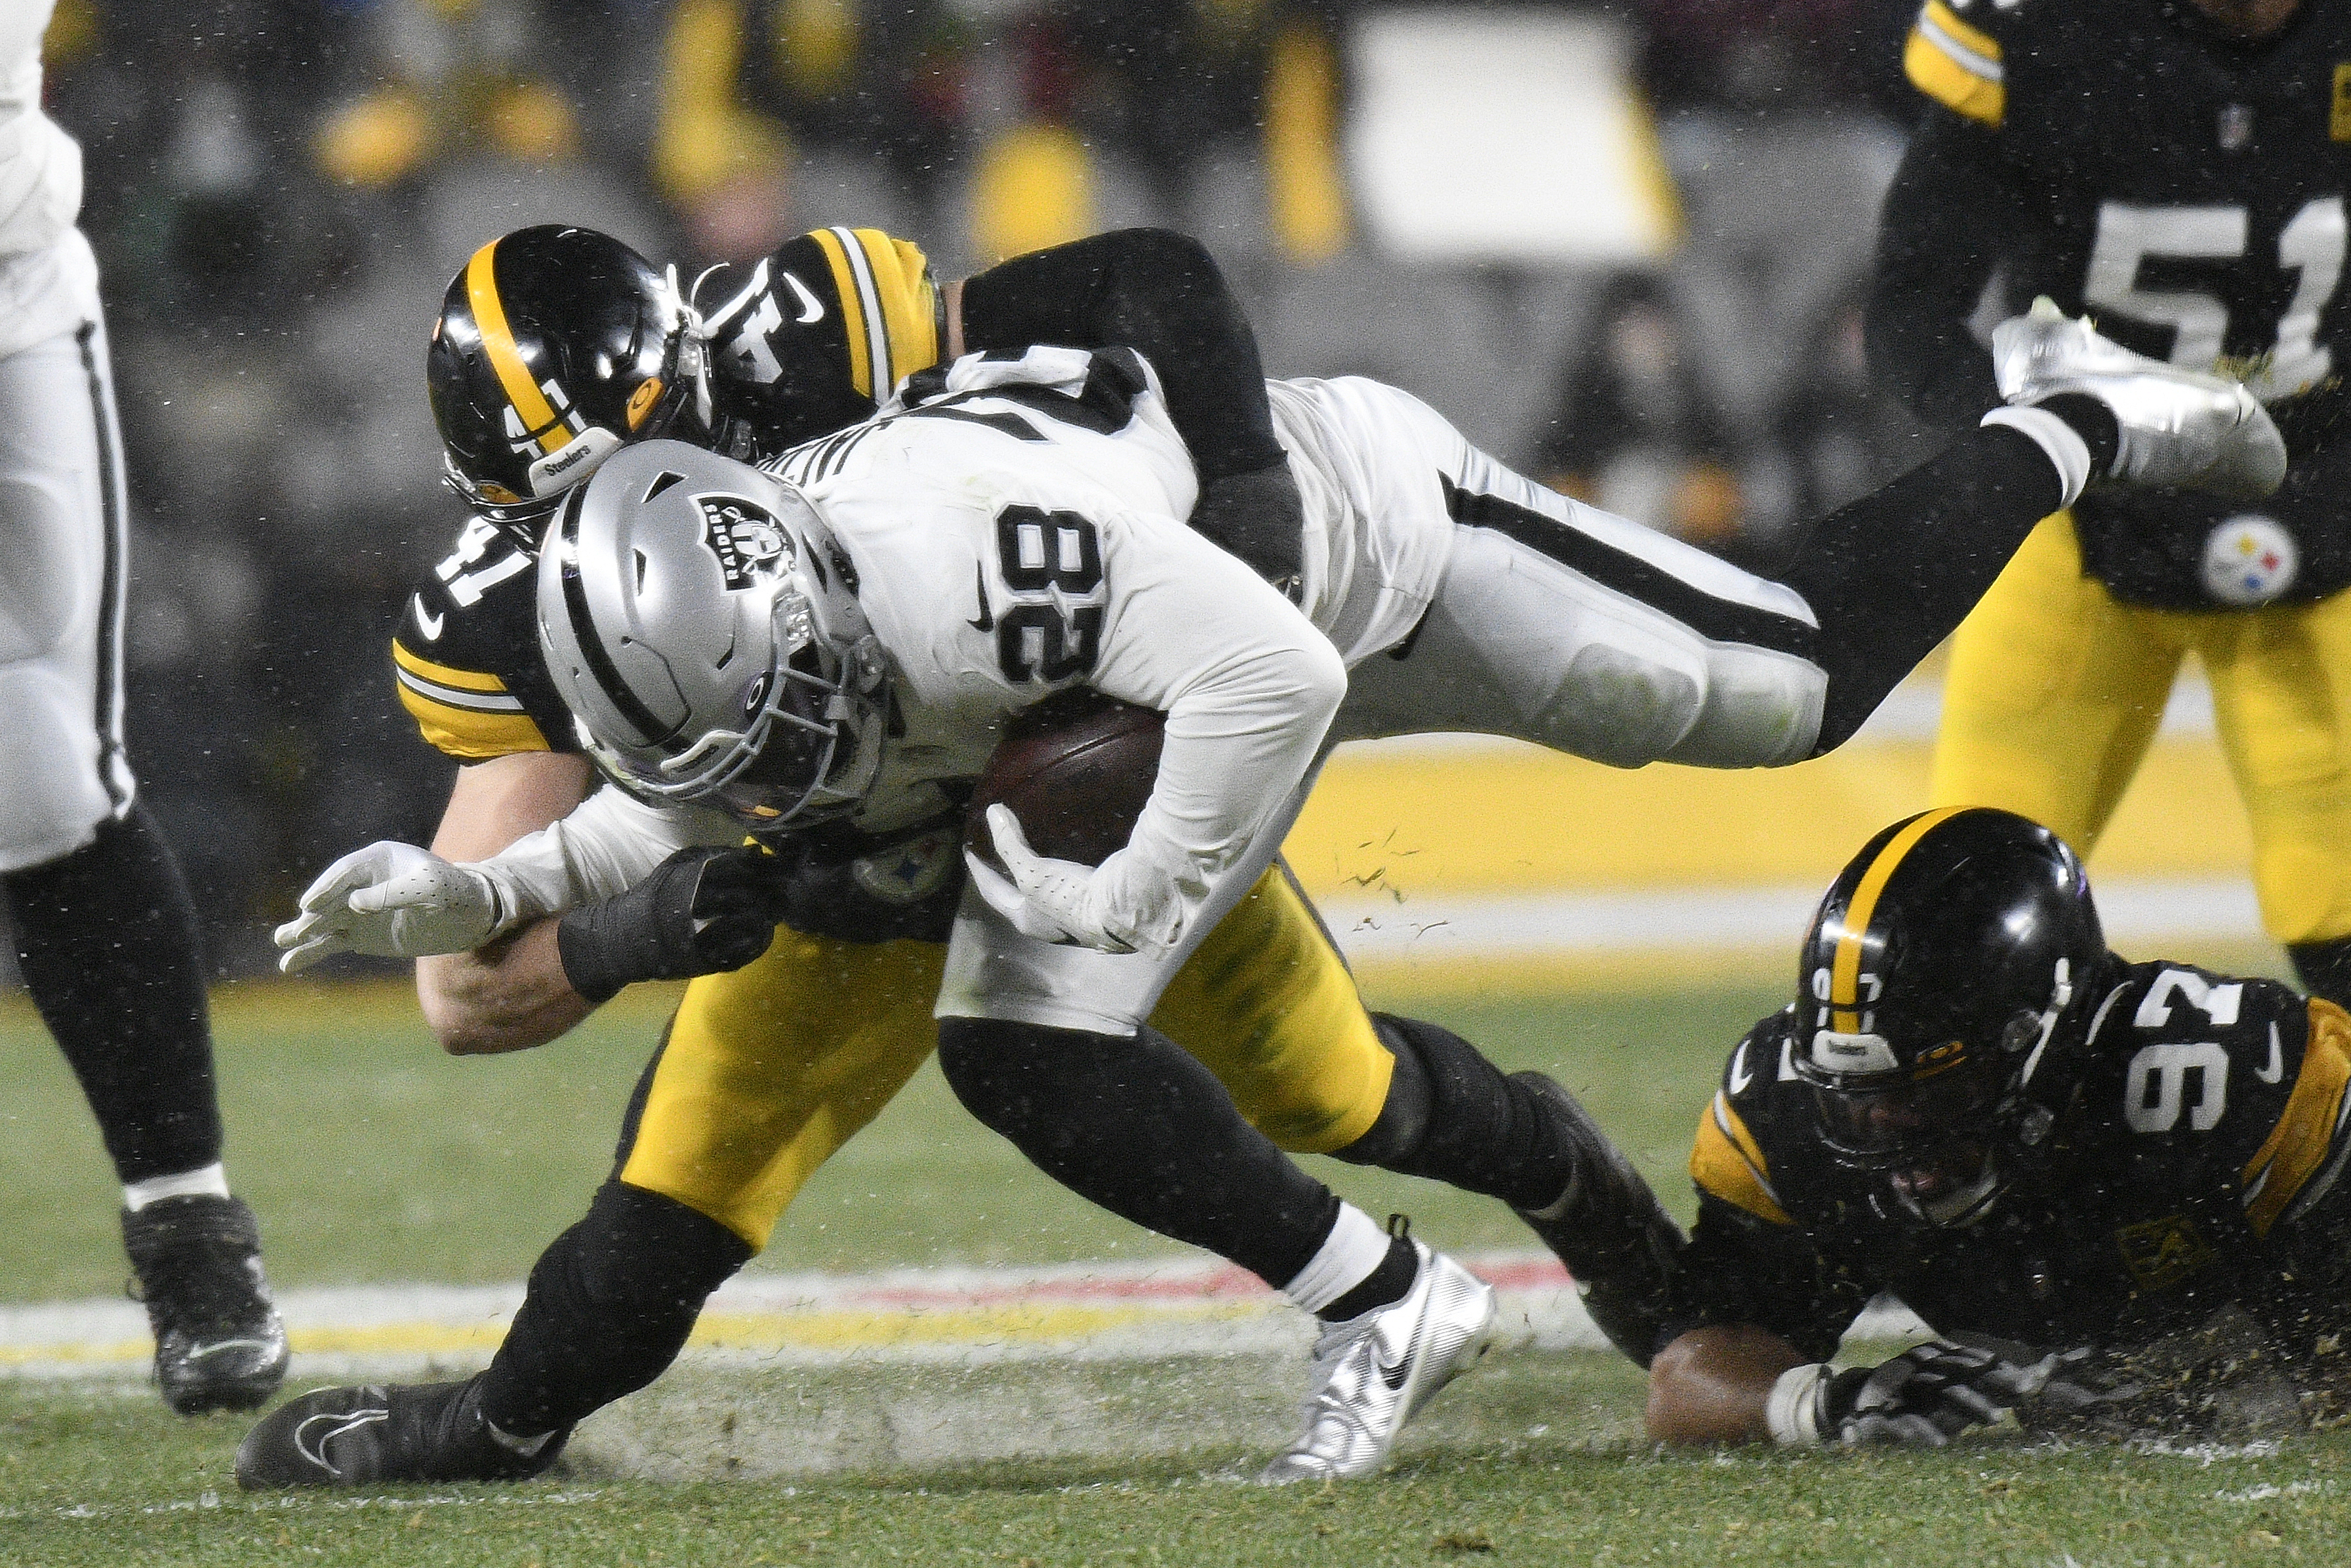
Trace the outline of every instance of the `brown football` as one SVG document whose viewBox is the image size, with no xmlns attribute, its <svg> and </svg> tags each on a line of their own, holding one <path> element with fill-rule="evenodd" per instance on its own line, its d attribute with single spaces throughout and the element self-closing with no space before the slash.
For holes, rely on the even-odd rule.
<svg viewBox="0 0 2351 1568">
<path fill-rule="evenodd" d="M 991 864 L 998 863 L 985 818 L 987 806 L 1000 801 L 1013 810 L 1031 847 L 1040 854 L 1092 866 L 1125 844 L 1154 786 L 1164 737 L 1165 715 L 1081 688 L 1055 695 L 1019 715 L 1008 727 L 977 782 L 967 816 L 967 842 Z"/>
</svg>

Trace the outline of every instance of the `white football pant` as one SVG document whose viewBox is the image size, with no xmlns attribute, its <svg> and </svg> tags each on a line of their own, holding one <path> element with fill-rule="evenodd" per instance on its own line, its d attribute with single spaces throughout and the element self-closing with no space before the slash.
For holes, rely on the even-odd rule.
<svg viewBox="0 0 2351 1568">
<path fill-rule="evenodd" d="M 1314 612 L 1351 661 L 1350 688 L 1327 742 L 1412 733 L 1469 732 L 1511 737 L 1627 768 L 1660 760 L 1718 768 L 1777 767 L 1809 757 L 1820 725 L 1827 676 L 1804 655 L 1818 625 L 1799 594 L 1659 533 L 1550 491 L 1472 447 L 1451 424 L 1411 394 L 1360 378 L 1271 383 L 1276 417 L 1309 511 L 1310 544 L 1329 538 L 1332 603 Z M 987 1018 L 1103 1033 L 1132 1035 L 1208 929 L 1270 863 L 1311 780 L 1270 819 L 1187 938 L 1166 955 L 1113 955 L 1027 938 L 967 890 L 952 935 L 938 1016 Z"/>
<path fill-rule="evenodd" d="M 89 842 L 100 822 L 129 811 L 135 789 L 122 746 L 122 620 L 128 570 L 124 476 L 95 263 L 81 235 L 70 230 L 52 251 L 0 259 L 0 302 L 23 311 L 35 292 L 45 308 L 67 295 L 74 325 L 0 359 L 0 873 L 50 862 Z"/>
</svg>

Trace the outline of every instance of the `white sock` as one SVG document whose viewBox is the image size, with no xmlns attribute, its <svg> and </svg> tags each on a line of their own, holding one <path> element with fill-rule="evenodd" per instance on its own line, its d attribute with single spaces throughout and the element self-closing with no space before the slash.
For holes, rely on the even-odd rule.
<svg viewBox="0 0 2351 1568">
<path fill-rule="evenodd" d="M 210 1196 L 226 1198 L 230 1194 L 223 1164 L 216 1162 L 204 1167 L 174 1175 L 150 1178 L 124 1186 L 124 1207 L 133 1214 L 156 1202 L 171 1198 L 192 1196 Z"/>
<path fill-rule="evenodd" d="M 1382 1227 L 1358 1207 L 1343 1202 L 1335 1223 L 1315 1255 L 1294 1278 L 1282 1286 L 1282 1292 L 1296 1305 L 1309 1313 L 1316 1313 L 1360 1284 L 1385 1260 L 1391 1241 Z"/>
</svg>

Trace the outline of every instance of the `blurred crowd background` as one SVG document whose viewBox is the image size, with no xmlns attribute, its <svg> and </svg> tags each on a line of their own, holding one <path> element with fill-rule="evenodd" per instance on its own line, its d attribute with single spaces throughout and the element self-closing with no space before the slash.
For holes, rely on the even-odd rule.
<svg viewBox="0 0 2351 1568">
<path fill-rule="evenodd" d="M 425 340 L 445 283 L 476 245 L 523 223 L 577 221 L 610 230 L 686 274 L 824 223 L 875 224 L 924 243 L 942 278 L 1096 229 L 1155 222 L 1201 235 L 1254 310 L 1271 374 L 1370 373 L 1419 392 L 1496 455 L 1563 488 L 1753 565 L 1769 566 L 1799 524 L 1926 455 L 1922 436 L 1866 388 L 1858 318 L 1877 199 L 1899 153 L 1907 109 L 1898 55 L 1911 0 L 1617 0 L 1610 5 L 1410 5 L 1268 0 L 60 0 L 47 49 L 48 109 L 86 149 L 85 226 L 101 258 L 137 517 L 131 648 L 132 756 L 188 866 L 224 973 L 265 967 L 268 928 L 330 856 L 381 836 L 429 836 L 452 768 L 421 743 L 393 697 L 386 646 L 410 583 L 447 552 L 464 512 L 444 490 L 421 375 Z"/>
</svg>

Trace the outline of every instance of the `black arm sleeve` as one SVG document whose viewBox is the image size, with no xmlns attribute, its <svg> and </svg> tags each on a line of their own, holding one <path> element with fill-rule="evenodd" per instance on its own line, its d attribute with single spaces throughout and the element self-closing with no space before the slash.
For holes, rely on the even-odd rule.
<svg viewBox="0 0 2351 1568">
<path fill-rule="evenodd" d="M 1936 107 L 1922 120 L 1906 152 L 1882 209 L 1873 279 L 1865 316 L 1866 353 L 1873 382 L 1901 399 L 1920 418 L 1938 426 L 1970 425 L 1999 401 L 1989 354 L 1970 331 L 1969 321 L 2000 258 L 1999 242 L 2023 216 L 2023 199 L 1991 131 Z"/>
<path fill-rule="evenodd" d="M 1281 464 L 1285 455 L 1274 434 L 1255 335 L 1209 252 L 1193 238 L 1160 229 L 1132 229 L 1100 235 L 1007 261 L 964 282 L 960 315 L 966 346 L 974 350 L 1050 343 L 1080 348 L 1128 346 L 1145 355 L 1161 377 L 1174 423 L 1190 450 L 1203 484 Z"/>
</svg>

